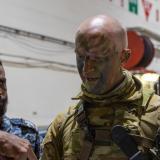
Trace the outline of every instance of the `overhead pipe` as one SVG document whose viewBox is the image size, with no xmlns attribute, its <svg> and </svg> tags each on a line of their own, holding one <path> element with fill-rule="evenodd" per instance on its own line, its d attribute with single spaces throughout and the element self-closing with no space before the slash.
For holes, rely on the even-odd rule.
<svg viewBox="0 0 160 160">
<path fill-rule="evenodd" d="M 160 34 L 158 34 L 154 32 L 153 32 L 150 30 L 146 29 L 142 27 L 128 27 L 127 29 L 128 31 L 132 30 L 133 32 L 133 30 L 139 32 L 144 35 L 148 36 L 148 37 L 160 42 Z"/>
</svg>

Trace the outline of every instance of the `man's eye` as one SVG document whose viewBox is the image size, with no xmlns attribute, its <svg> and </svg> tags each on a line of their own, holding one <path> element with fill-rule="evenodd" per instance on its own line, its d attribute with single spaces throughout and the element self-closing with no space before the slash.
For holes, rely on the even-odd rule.
<svg viewBox="0 0 160 160">
<path fill-rule="evenodd" d="M 78 58 L 83 59 L 85 59 L 85 56 L 81 55 L 78 55 Z"/>
</svg>

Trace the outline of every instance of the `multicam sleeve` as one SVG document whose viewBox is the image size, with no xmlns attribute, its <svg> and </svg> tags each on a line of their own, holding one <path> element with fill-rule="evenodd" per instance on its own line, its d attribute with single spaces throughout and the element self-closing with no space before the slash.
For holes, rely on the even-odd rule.
<svg viewBox="0 0 160 160">
<path fill-rule="evenodd" d="M 60 142 L 58 136 L 58 135 L 60 131 L 60 127 L 62 123 L 64 118 L 64 114 L 59 114 L 54 120 L 51 124 L 50 127 L 49 127 L 43 142 L 42 145 L 42 155 L 40 159 L 41 160 L 60 160 L 62 155 L 60 154 L 63 149 L 63 148 L 58 147 L 63 145 L 59 144 Z"/>
<path fill-rule="evenodd" d="M 153 140 L 154 140 L 157 133 L 157 131 L 160 126 L 160 97 L 157 95 L 153 95 L 148 105 L 147 106 L 146 111 L 144 115 L 142 115 L 139 125 L 140 125 L 140 131 L 142 136 L 147 137 Z"/>
</svg>

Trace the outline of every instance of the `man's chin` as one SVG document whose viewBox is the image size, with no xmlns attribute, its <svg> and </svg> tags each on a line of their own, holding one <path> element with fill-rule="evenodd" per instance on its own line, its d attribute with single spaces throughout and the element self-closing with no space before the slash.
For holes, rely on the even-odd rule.
<svg viewBox="0 0 160 160">
<path fill-rule="evenodd" d="M 105 94 L 106 92 L 106 90 L 105 92 L 103 88 L 101 89 L 97 87 L 88 87 L 90 86 L 86 87 L 87 91 L 92 94 L 101 95 Z"/>
<path fill-rule="evenodd" d="M 88 86 L 86 87 L 85 87 L 89 93 L 94 94 L 99 94 L 99 92 L 96 88 L 96 87 L 91 86 L 93 87 Z"/>
<path fill-rule="evenodd" d="M 5 112 L 6 114 L 7 109 L 7 105 L 2 105 L 0 102 L 0 117 L 4 116 Z"/>
</svg>

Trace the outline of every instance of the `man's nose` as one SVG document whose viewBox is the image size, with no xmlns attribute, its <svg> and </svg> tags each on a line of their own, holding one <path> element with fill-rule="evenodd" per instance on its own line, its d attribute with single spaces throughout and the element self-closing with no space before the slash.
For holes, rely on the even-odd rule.
<svg viewBox="0 0 160 160">
<path fill-rule="evenodd" d="M 84 63 L 83 72 L 86 74 L 94 71 L 94 65 L 95 65 L 93 60 L 91 59 L 87 56 L 86 55 Z"/>
</svg>

